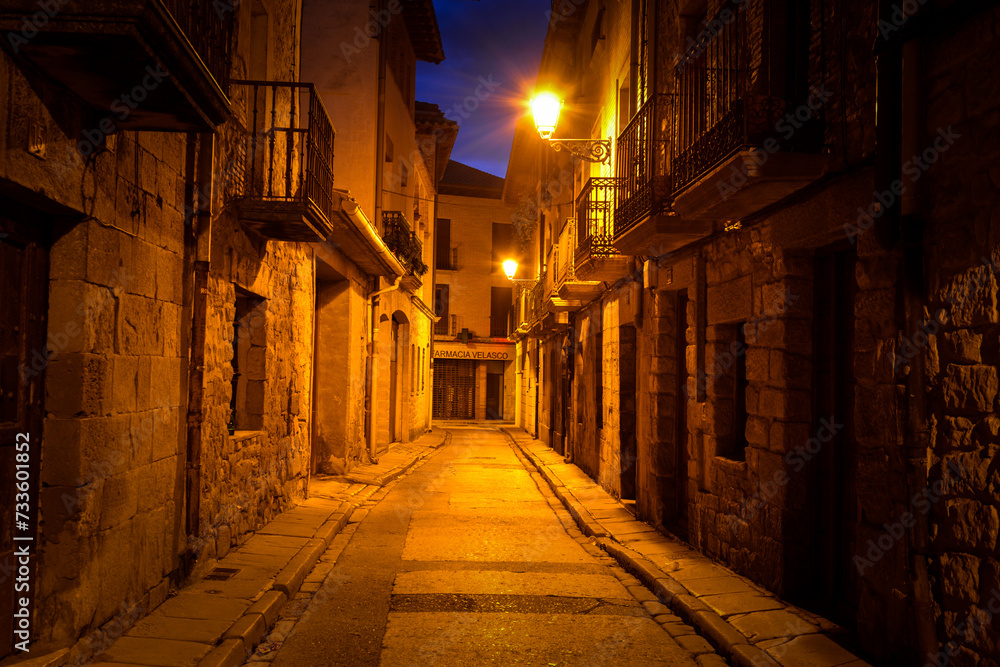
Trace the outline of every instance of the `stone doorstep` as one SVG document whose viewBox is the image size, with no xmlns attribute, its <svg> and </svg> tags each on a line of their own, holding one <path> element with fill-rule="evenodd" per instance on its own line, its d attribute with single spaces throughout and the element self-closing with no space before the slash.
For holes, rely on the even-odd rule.
<svg viewBox="0 0 1000 667">
<path fill-rule="evenodd" d="M 822 633 L 821 628 L 795 613 L 794 608 L 761 590 L 744 577 L 731 572 L 696 552 L 685 553 L 684 567 L 668 574 L 661 571 L 650 559 L 662 560 L 664 554 L 677 553 L 677 549 L 664 547 L 642 549 L 658 542 L 671 543 L 639 520 L 622 521 L 619 514 L 611 513 L 615 518 L 599 522 L 593 514 L 607 515 L 617 502 L 608 502 L 588 476 L 589 484 L 565 483 L 553 468 L 572 470 L 570 476 L 578 479 L 583 473 L 560 457 L 552 457 L 549 447 L 503 428 L 511 441 L 532 464 L 566 507 L 584 534 L 597 537 L 597 544 L 611 555 L 628 571 L 634 573 L 647 588 L 654 590 L 668 607 L 693 626 L 736 665 L 759 667 L 766 665 L 814 665 L 818 667 L 861 666 L 868 665 Z M 796 630 L 796 635 L 781 634 L 778 627 Z M 632 522 L 645 528 L 630 529 Z M 544 459 L 558 463 L 550 466 Z"/>
</svg>

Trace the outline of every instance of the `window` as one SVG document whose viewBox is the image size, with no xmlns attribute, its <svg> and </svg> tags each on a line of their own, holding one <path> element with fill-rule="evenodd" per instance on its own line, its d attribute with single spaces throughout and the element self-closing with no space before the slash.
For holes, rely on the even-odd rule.
<svg viewBox="0 0 1000 667">
<path fill-rule="evenodd" d="M 716 339 L 705 346 L 710 347 L 713 360 L 707 376 L 707 399 L 716 405 L 716 419 L 712 427 L 717 441 L 716 454 L 721 457 L 740 461 L 745 460 L 747 443 L 746 438 L 747 415 L 746 396 L 748 385 L 746 366 L 746 347 L 745 321 L 733 324 L 715 325 Z"/>
<path fill-rule="evenodd" d="M 735 389 L 734 402 L 733 439 L 730 457 L 739 460 L 745 460 L 747 443 L 746 438 L 747 413 L 746 402 L 746 396 L 748 385 L 746 366 L 746 350 L 745 321 L 736 325 L 736 337 L 738 354 L 734 363 Z"/>
<path fill-rule="evenodd" d="M 493 223 L 492 228 L 492 272 L 496 273 L 503 271 L 502 262 L 507 259 L 511 258 L 514 252 L 513 236 L 513 225 L 506 223 Z"/>
<path fill-rule="evenodd" d="M 268 80 L 269 44 L 269 19 L 266 9 L 260 0 L 254 0 L 251 6 L 251 23 L 249 76 L 251 80 Z"/>
<path fill-rule="evenodd" d="M 401 166 L 401 172 L 400 187 L 407 187 L 408 181 L 409 171 L 407 166 L 404 162 Z"/>
<path fill-rule="evenodd" d="M 394 161 L 394 146 L 392 141 L 390 137 L 386 133 L 385 138 L 385 145 L 384 149 L 385 153 L 385 162 L 390 162 L 390 163 Z"/>
<path fill-rule="evenodd" d="M 491 305 L 490 336 L 493 338 L 506 338 L 508 333 L 507 329 L 512 303 L 512 288 L 508 287 L 491 287 Z"/>
<path fill-rule="evenodd" d="M 259 430 L 263 428 L 266 340 L 266 301 L 262 298 L 236 286 L 235 307 L 235 318 L 233 324 L 233 344 L 230 416 L 229 430 Z"/>
<path fill-rule="evenodd" d="M 437 218 L 435 226 L 435 265 L 438 270 L 454 270 L 454 264 L 452 261 L 452 255 L 450 237 L 451 224 L 451 219 Z"/>
<path fill-rule="evenodd" d="M 441 319 L 435 324 L 434 329 L 434 335 L 447 335 L 449 330 L 449 285 L 435 285 L 434 300 L 435 315 Z"/>
<path fill-rule="evenodd" d="M 603 31 L 604 26 L 603 24 L 605 13 L 605 7 L 601 6 L 598 11 L 593 27 L 591 38 L 592 46 L 591 44 L 592 51 L 595 50 L 600 40 L 605 38 Z"/>
</svg>

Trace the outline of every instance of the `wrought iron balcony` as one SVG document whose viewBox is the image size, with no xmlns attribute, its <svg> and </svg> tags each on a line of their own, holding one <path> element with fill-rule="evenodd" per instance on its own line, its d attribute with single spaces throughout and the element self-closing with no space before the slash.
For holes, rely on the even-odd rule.
<svg viewBox="0 0 1000 667">
<path fill-rule="evenodd" d="M 617 237 L 650 217 L 667 211 L 668 198 L 672 189 L 670 175 L 670 151 L 673 143 L 676 118 L 672 94 L 655 94 L 647 100 L 618 137 L 616 149 L 616 162 L 614 232 Z"/>
<path fill-rule="evenodd" d="M 119 130 L 210 131 L 230 117 L 229 86 L 235 13 L 203 0 L 59 0 L 53 13 L 38 11 L 45 7 L 35 0 L 6 0 L 0 4 L 0 29 L 14 54 L 31 62 L 34 68 L 72 92 Z M 25 26 L 32 26 L 33 35 L 25 35 Z"/>
<path fill-rule="evenodd" d="M 808 15 L 794 4 L 770 0 L 728 0 L 708 24 L 722 26 L 718 33 L 702 50 L 682 59 L 675 70 L 678 105 L 678 121 L 672 161 L 671 209 L 684 218 L 737 220 L 782 198 L 820 177 L 825 169 L 827 158 L 819 153 L 822 140 L 821 105 L 810 99 L 801 78 L 808 59 L 803 46 L 795 42 L 796 23 L 808 25 Z M 760 30 L 761 17 L 785 29 Z M 796 110 L 796 124 L 787 123 L 786 113 Z M 773 54 L 785 54 L 775 60 Z M 808 116 L 803 122 L 801 112 Z"/>
<path fill-rule="evenodd" d="M 671 195 L 674 189 L 671 168 L 672 149 L 675 143 L 677 122 L 675 96 L 668 94 L 657 94 L 648 99 L 619 136 L 617 141 L 614 216 L 614 246 L 624 255 L 662 255 L 710 233 L 712 224 L 681 219 L 671 209 Z"/>
<path fill-rule="evenodd" d="M 580 279 L 603 281 L 615 280 L 625 274 L 628 258 L 620 253 L 614 245 L 614 201 L 617 179 L 610 177 L 592 177 L 587 182 L 577 198 L 576 204 L 577 216 L 576 220 L 577 236 L 574 262 L 576 274 Z"/>
<path fill-rule="evenodd" d="M 548 265 L 550 269 L 551 281 L 547 286 L 546 305 L 550 311 L 559 312 L 579 309 L 584 303 L 588 302 L 601 292 L 601 282 L 594 280 L 581 280 L 576 274 L 576 260 L 578 235 L 576 218 L 568 218 L 561 229 L 558 237 L 552 247 L 548 259 Z"/>
<path fill-rule="evenodd" d="M 333 178 L 334 130 L 328 115 L 312 84 L 289 82 L 235 81 L 235 96 L 246 108 L 247 124 L 243 141 L 235 158 L 237 178 L 229 187 L 240 221 L 267 238 L 283 241 L 318 241 L 327 239 L 333 229 L 331 221 L 334 215 Z"/>
<path fill-rule="evenodd" d="M 662 255 L 711 233 L 714 225 L 742 218 L 785 197 L 820 177 L 826 169 L 827 157 L 819 153 L 822 132 L 820 116 L 815 107 L 803 106 L 807 99 L 798 79 L 809 54 L 793 50 L 796 27 L 809 19 L 799 6 L 774 0 L 727 0 L 707 25 L 722 27 L 704 46 L 685 55 L 675 68 L 675 94 L 659 94 L 649 98 L 618 138 L 616 152 L 615 246 L 624 254 Z M 787 27 L 783 30 L 760 31 L 761 18 Z M 796 106 L 797 125 L 781 125 L 789 108 Z M 795 91 L 788 98 L 771 95 L 774 91 Z M 809 119 L 801 123 L 800 109 L 810 109 Z M 787 54 L 777 60 L 771 54 Z"/>
<path fill-rule="evenodd" d="M 422 243 L 417 234 L 412 231 L 409 221 L 401 211 L 383 211 L 382 220 L 382 237 L 389 250 L 396 256 L 407 271 L 407 277 L 414 283 L 413 287 L 420 286 L 419 278 L 427 272 L 428 267 L 423 261 L 423 252 Z"/>
</svg>

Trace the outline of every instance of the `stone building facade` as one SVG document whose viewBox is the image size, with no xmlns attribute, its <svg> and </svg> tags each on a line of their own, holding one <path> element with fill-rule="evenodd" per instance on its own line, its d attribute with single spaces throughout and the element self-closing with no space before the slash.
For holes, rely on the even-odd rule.
<svg viewBox="0 0 1000 667">
<path fill-rule="evenodd" d="M 555 136 L 609 139 L 612 157 L 596 168 L 544 144 L 526 121 L 517 132 L 504 194 L 530 230 L 539 285 L 518 300 L 517 349 L 539 371 L 522 381 L 520 423 L 571 459 L 648 521 L 784 597 L 836 621 L 880 664 L 993 664 L 998 658 L 996 551 L 998 497 L 991 478 L 998 390 L 995 348 L 998 234 L 993 166 L 999 87 L 985 65 L 997 53 L 997 9 L 977 4 L 918 5 L 902 9 L 889 2 L 795 3 L 749 0 L 742 2 L 555 3 L 537 85 L 558 90 L 566 105 Z"/>
<path fill-rule="evenodd" d="M 503 179 L 453 160 L 448 163 L 439 187 L 435 261 L 435 311 L 438 318 L 434 328 L 434 395 L 433 418 L 441 419 L 514 420 L 515 354 L 513 343 L 507 337 L 513 290 L 503 271 L 502 261 L 517 257 L 511 208 L 501 202 Z"/>
<path fill-rule="evenodd" d="M 30 443 L 30 520 L 24 532 L 34 537 L 31 654 L 72 646 L 67 660 L 85 661 L 167 597 L 166 593 L 307 495 L 313 472 L 338 472 L 426 429 L 430 419 L 429 359 L 431 311 L 420 276 L 431 261 L 433 201 L 457 128 L 431 105 L 414 104 L 412 76 L 414 58 L 443 59 L 431 2 L 410 4 L 390 25 L 398 53 L 383 51 L 382 66 L 411 72 L 403 84 L 393 81 L 400 144 L 412 150 L 407 195 L 407 220 L 383 221 L 373 203 L 352 198 L 351 170 L 384 162 L 372 147 L 339 141 L 357 131 L 305 74 L 344 65 L 307 49 L 310 3 L 264 0 L 236 3 L 164 3 L 65 2 L 42 22 L 35 2 L 5 3 L 0 16 L 5 51 L 0 58 L 0 270 L 4 287 L 0 472 L 3 493 L 13 498 L 15 445 L 25 433 Z M 3 503 L 0 539 L 0 659 L 15 651 L 12 562 L 15 508 Z M 377 79 L 377 58 L 364 75 L 369 86 Z"/>
<path fill-rule="evenodd" d="M 304 3 L 303 44 L 303 74 L 313 80 L 338 130 L 338 150 L 334 158 L 338 196 L 370 220 L 390 245 L 403 247 L 414 256 L 402 276 L 387 273 L 376 283 L 367 283 L 371 276 L 353 276 L 331 263 L 325 282 L 329 291 L 329 328 L 340 344 L 331 353 L 351 358 L 351 387 L 345 388 L 339 375 L 333 375 L 319 412 L 320 441 L 319 467 L 333 471 L 382 452 L 393 441 L 408 441 L 429 428 L 431 413 L 432 276 L 435 193 L 456 137 L 457 124 L 445 118 L 436 105 L 414 101 L 416 60 L 436 63 L 444 59 L 432 2 L 386 2 L 373 9 L 368 2 L 309 0 Z M 368 331 L 348 332 L 337 323 L 345 311 L 356 312 Z M 367 396 L 368 406 L 363 418 L 342 411 L 359 405 L 346 396 Z M 370 38 L 384 30 L 385 41 Z M 341 426 L 345 421 L 353 426 L 345 431 Z"/>
</svg>

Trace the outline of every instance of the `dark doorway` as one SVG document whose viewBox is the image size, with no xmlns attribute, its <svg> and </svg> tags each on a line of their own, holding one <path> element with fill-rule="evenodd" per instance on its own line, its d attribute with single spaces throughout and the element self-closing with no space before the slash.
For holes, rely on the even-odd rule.
<svg viewBox="0 0 1000 667">
<path fill-rule="evenodd" d="M 46 346 L 48 243 L 39 230 L 44 227 L 35 219 L 32 225 L 17 223 L 0 216 L 0 362 L 0 492 L 5 500 L 0 503 L 0 659 L 13 652 L 15 598 L 28 598 L 30 615 L 34 616 L 33 590 L 14 593 L 15 546 L 28 545 L 31 566 L 34 570 L 37 536 L 39 463 L 41 459 L 43 380 L 47 359 L 51 351 Z M 18 481 L 27 481 L 29 490 L 24 497 L 15 497 Z"/>
<path fill-rule="evenodd" d="M 636 500 L 636 464 L 637 456 L 636 423 L 636 328 L 632 324 L 619 327 L 619 348 L 620 352 L 619 367 L 619 378 L 620 422 L 619 426 L 620 444 L 620 480 L 622 500 Z"/>
<path fill-rule="evenodd" d="M 851 559 L 856 541 L 859 511 L 857 502 L 856 473 L 857 452 L 853 435 L 852 420 L 854 402 L 853 355 L 854 304 L 856 291 L 855 268 L 856 253 L 851 246 L 845 244 L 818 250 L 815 259 L 814 297 L 813 434 L 823 443 L 813 462 L 810 506 L 812 517 L 812 584 L 806 597 L 814 601 L 816 609 L 849 628 L 856 625 L 858 583 L 856 571 Z"/>
<path fill-rule="evenodd" d="M 688 325 L 687 318 L 687 309 L 688 299 L 686 289 L 677 293 L 676 306 L 676 329 L 674 333 L 676 344 L 676 372 L 675 381 L 676 399 L 674 419 L 675 427 L 674 441 L 675 465 L 675 486 L 672 529 L 677 536 L 686 539 L 688 535 L 688 470 L 689 454 L 688 450 L 687 405 L 687 379 L 686 352 L 687 342 L 686 338 Z"/>
<path fill-rule="evenodd" d="M 486 376 L 486 420 L 498 420 L 503 419 L 503 375 L 498 373 L 490 373 L 488 372 Z"/>
</svg>

